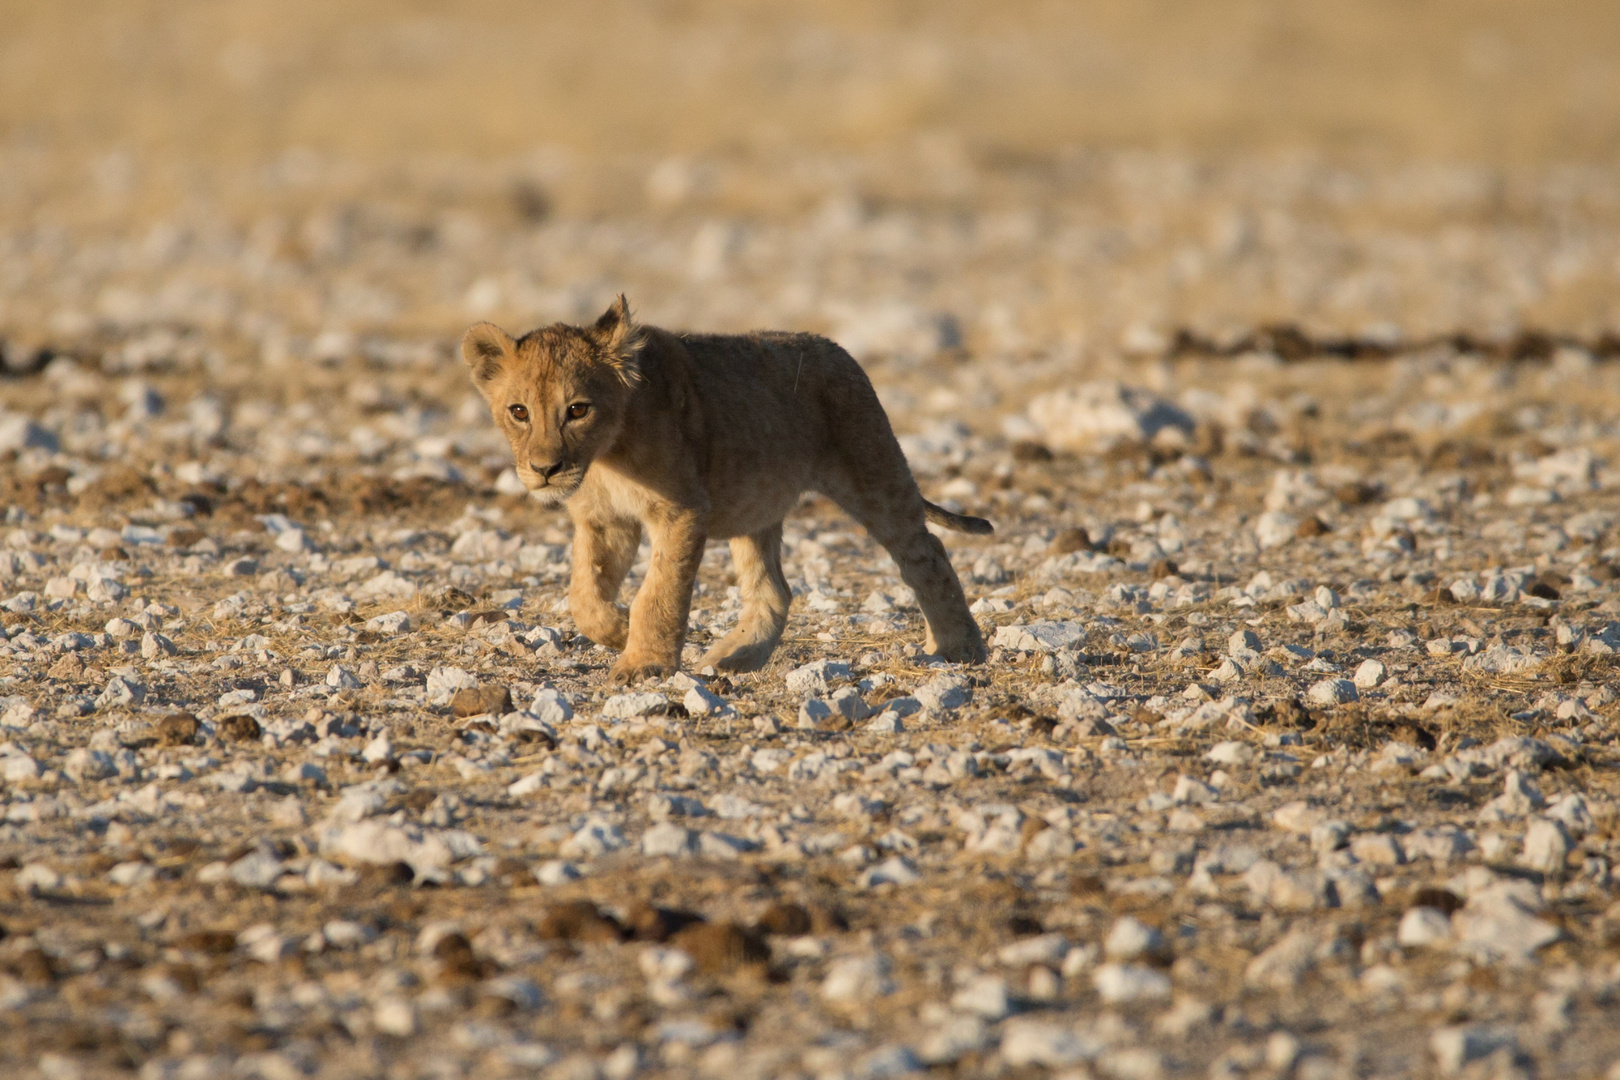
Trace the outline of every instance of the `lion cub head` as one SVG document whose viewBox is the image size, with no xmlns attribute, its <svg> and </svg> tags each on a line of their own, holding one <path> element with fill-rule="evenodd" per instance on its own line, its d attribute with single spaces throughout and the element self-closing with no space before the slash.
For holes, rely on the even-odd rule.
<svg viewBox="0 0 1620 1080">
<path fill-rule="evenodd" d="M 465 333 L 460 350 L 473 380 L 512 447 L 517 474 L 526 487 L 543 501 L 553 505 L 567 499 L 579 488 L 592 461 L 619 437 L 630 396 L 641 377 L 636 363 L 642 337 L 632 323 L 626 299 L 622 295 L 590 328 L 557 324 L 532 331 L 517 340 L 491 323 L 479 323 Z"/>
</svg>

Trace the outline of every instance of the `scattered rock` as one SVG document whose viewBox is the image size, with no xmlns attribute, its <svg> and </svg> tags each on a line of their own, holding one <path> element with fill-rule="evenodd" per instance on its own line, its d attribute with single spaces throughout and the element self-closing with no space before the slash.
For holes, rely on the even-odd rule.
<svg viewBox="0 0 1620 1080">
<path fill-rule="evenodd" d="M 624 931 L 617 921 L 602 912 L 588 900 L 576 900 L 547 908 L 536 922 L 535 931 L 540 940 L 573 942 L 588 944 L 616 943 L 623 939 Z"/>
<path fill-rule="evenodd" d="M 675 933 L 669 940 L 672 947 L 682 950 L 692 957 L 699 971 L 713 975 L 726 975 L 750 967 L 761 968 L 770 960 L 770 950 L 763 940 L 754 932 L 732 923 L 695 923 Z"/>
<path fill-rule="evenodd" d="M 1326 707 L 1355 702 L 1359 700 L 1356 684 L 1349 680 L 1338 678 L 1326 678 L 1314 684 L 1306 690 L 1305 699 L 1308 704 Z"/>
<path fill-rule="evenodd" d="M 821 997 L 828 1002 L 837 1004 L 861 1002 L 892 994 L 897 987 L 891 976 L 892 964 L 880 953 L 861 956 L 847 957 L 834 961 L 829 967 L 820 987 Z"/>
<path fill-rule="evenodd" d="M 201 729 L 198 719 L 189 712 L 175 712 L 162 717 L 154 726 L 154 730 L 160 744 L 167 746 L 180 746 L 194 743 Z"/>
<path fill-rule="evenodd" d="M 1107 1004 L 1121 1004 L 1168 999 L 1171 991 L 1170 979 L 1162 972 L 1140 964 L 1120 963 L 1108 963 L 1099 967 L 1092 978 L 1099 997 Z"/>
<path fill-rule="evenodd" d="M 1192 417 L 1171 403 L 1157 398 L 1147 391 L 1110 382 L 1092 382 L 1055 391 L 1037 397 L 1029 404 L 1028 417 L 1049 447 L 1080 453 L 1102 452 L 1125 443 L 1143 444 L 1154 441 L 1163 432 L 1174 432 L 1183 438 L 1190 437 L 1195 426 Z"/>
<path fill-rule="evenodd" d="M 258 741 L 262 735 L 262 727 L 254 717 L 244 714 L 236 714 L 224 717 L 217 722 L 216 726 L 220 739 L 235 742 L 249 742 Z"/>
<path fill-rule="evenodd" d="M 512 701 L 509 686 L 493 684 L 471 688 L 463 688 L 455 691 L 450 700 L 451 713 L 458 719 L 476 715 L 501 715 L 512 711 Z"/>
</svg>

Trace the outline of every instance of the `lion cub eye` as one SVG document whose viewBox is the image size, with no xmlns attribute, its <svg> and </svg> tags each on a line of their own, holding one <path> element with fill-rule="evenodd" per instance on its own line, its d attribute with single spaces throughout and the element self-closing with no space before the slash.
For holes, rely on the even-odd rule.
<svg viewBox="0 0 1620 1080">
<path fill-rule="evenodd" d="M 590 410 L 590 405 L 582 402 L 577 402 L 568 406 L 567 415 L 569 419 L 577 420 L 582 418 L 587 415 Z"/>
<path fill-rule="evenodd" d="M 529 412 L 527 408 L 520 404 L 514 404 L 509 407 L 509 412 L 515 421 L 522 423 L 527 423 L 529 419 Z"/>
</svg>

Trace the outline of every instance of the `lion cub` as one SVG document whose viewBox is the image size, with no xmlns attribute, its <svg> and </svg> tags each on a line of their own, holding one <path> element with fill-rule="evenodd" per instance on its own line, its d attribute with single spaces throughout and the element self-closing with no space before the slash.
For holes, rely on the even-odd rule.
<svg viewBox="0 0 1620 1080">
<path fill-rule="evenodd" d="M 698 335 L 634 325 L 623 295 L 592 327 L 547 326 L 515 339 L 493 324 L 479 323 L 465 334 L 461 350 L 474 382 L 512 446 L 517 474 L 537 499 L 565 504 L 575 526 L 569 604 L 580 631 L 594 641 L 623 651 L 609 675 L 618 684 L 675 673 L 680 661 L 693 586 L 708 539 L 728 538 L 744 605 L 737 626 L 705 654 L 702 664 L 734 672 L 763 667 L 783 635 L 792 596 L 781 566 L 782 520 L 804 491 L 813 489 L 832 499 L 862 524 L 891 554 L 926 616 L 926 651 L 957 662 L 982 662 L 986 648 L 942 543 L 925 528 L 925 521 L 971 533 L 991 533 L 990 522 L 949 512 L 923 499 L 868 377 L 852 357 L 832 341 L 806 334 Z M 647 576 L 627 612 L 616 600 L 645 529 L 653 542 Z"/>
</svg>

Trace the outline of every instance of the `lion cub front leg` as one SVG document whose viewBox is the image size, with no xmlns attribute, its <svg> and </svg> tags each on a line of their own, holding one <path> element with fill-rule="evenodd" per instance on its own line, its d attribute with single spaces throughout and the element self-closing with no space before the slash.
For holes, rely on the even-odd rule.
<svg viewBox="0 0 1620 1080">
<path fill-rule="evenodd" d="M 633 519 L 599 520 L 576 515 L 569 594 L 570 611 L 580 632 L 598 644 L 621 650 L 626 646 L 630 620 L 625 608 L 616 602 L 621 586 L 634 561 L 641 537 L 641 524 Z"/>
<path fill-rule="evenodd" d="M 675 510 L 647 523 L 653 540 L 649 570 L 630 608 L 628 640 L 621 657 L 608 674 L 613 683 L 627 684 L 651 677 L 666 677 L 678 671 L 690 610 L 691 596 L 706 541 L 705 516 L 698 511 Z"/>
</svg>

